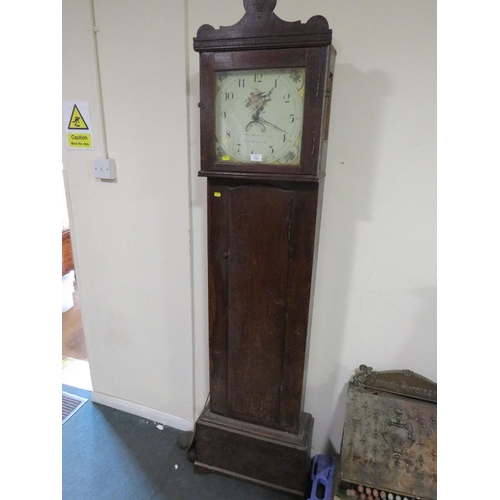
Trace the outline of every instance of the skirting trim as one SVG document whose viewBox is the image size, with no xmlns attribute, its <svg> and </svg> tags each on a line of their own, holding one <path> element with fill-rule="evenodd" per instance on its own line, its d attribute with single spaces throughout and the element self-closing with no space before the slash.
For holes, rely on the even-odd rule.
<svg viewBox="0 0 500 500">
<path fill-rule="evenodd" d="M 177 429 L 184 431 L 192 431 L 194 428 L 194 422 L 166 413 L 125 400 L 93 391 L 92 394 L 92 401 L 96 403 L 100 404 L 153 421 Z"/>
</svg>

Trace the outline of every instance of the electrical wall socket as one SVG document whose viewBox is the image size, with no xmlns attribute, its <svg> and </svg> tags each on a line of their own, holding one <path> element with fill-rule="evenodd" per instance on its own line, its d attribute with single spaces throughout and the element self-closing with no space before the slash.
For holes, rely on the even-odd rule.
<svg viewBox="0 0 500 500">
<path fill-rule="evenodd" d="M 112 180 L 116 179 L 116 164 L 114 159 L 94 159 L 94 174 L 95 178 Z"/>
</svg>

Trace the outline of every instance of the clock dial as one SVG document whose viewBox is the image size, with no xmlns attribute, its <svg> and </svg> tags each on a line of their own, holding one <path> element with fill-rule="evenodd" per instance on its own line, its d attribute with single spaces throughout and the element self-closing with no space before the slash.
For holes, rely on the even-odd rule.
<svg viewBox="0 0 500 500">
<path fill-rule="evenodd" d="M 304 96 L 305 68 L 286 68 L 284 69 L 269 69 L 216 72 L 215 118 L 216 152 L 217 161 L 244 163 L 260 162 L 268 164 L 280 164 L 299 165 L 304 109 Z"/>
</svg>

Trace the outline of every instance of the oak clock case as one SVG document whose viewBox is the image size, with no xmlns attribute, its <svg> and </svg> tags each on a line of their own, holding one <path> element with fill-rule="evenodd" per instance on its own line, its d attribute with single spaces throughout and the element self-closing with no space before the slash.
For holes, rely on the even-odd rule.
<svg viewBox="0 0 500 500">
<path fill-rule="evenodd" d="M 325 61 L 334 61 L 335 51 L 331 46 L 295 47 L 287 49 L 262 49 L 214 52 L 205 50 L 200 53 L 200 77 L 201 175 L 219 172 L 299 175 L 302 180 L 315 180 L 324 173 L 328 132 L 328 107 L 332 81 L 330 68 L 325 65 Z"/>
<path fill-rule="evenodd" d="M 200 87 L 201 165 L 199 176 L 207 178 L 209 354 L 210 399 L 195 425 L 195 469 L 213 471 L 287 492 L 302 497 L 306 491 L 314 417 L 304 411 L 304 381 L 310 332 L 311 302 L 325 171 L 330 100 L 335 55 L 327 20 L 316 15 L 306 23 L 282 21 L 274 13 L 275 0 L 244 0 L 245 14 L 236 25 L 215 29 L 207 24 L 199 28 L 193 47 L 200 55 Z"/>
</svg>

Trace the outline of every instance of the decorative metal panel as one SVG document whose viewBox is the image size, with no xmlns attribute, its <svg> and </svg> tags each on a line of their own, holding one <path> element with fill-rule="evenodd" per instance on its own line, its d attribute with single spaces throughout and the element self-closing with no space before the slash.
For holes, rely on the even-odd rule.
<svg viewBox="0 0 500 500">
<path fill-rule="evenodd" d="M 347 395 L 347 406 L 341 455 L 340 479 L 344 482 L 367 485 L 421 499 L 435 500 L 437 496 L 437 403 L 400 395 L 363 385 L 359 373 L 349 385 Z M 398 372 L 391 372 L 393 386 L 416 387 L 413 383 L 416 378 L 424 378 L 406 370 Z M 432 384 L 421 391 L 427 398 L 436 388 L 435 384 L 424 379 L 426 385 Z M 379 387 L 385 383 L 376 384 L 377 372 L 370 372 L 371 383 Z M 380 380 L 385 380 L 387 372 L 381 372 Z M 370 369 L 362 365 L 361 374 Z"/>
</svg>

